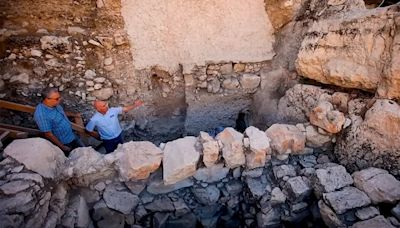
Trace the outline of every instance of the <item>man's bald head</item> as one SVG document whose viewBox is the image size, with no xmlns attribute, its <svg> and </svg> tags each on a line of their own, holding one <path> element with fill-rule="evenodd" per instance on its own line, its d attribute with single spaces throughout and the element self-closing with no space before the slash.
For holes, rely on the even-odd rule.
<svg viewBox="0 0 400 228">
<path fill-rule="evenodd" d="M 95 100 L 93 104 L 95 108 L 99 113 L 104 114 L 108 111 L 108 103 L 104 101 L 99 100 Z"/>
</svg>

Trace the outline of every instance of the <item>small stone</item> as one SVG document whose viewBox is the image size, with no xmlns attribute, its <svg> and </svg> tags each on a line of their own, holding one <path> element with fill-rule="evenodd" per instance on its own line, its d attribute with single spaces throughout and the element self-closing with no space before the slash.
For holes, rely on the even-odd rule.
<svg viewBox="0 0 400 228">
<path fill-rule="evenodd" d="M 273 172 L 276 179 L 280 179 L 286 176 L 293 177 L 297 176 L 296 175 L 296 172 L 294 167 L 291 165 L 280 165 L 282 166 L 277 166 L 273 167 Z"/>
<path fill-rule="evenodd" d="M 94 82 L 99 83 L 104 83 L 106 80 L 106 78 L 102 77 L 98 77 L 94 79 Z"/>
<path fill-rule="evenodd" d="M 112 88 L 104 88 L 95 91 L 91 94 L 101 100 L 107 100 L 114 95 L 114 92 Z"/>
<path fill-rule="evenodd" d="M 234 63 L 234 72 L 238 73 L 239 72 L 243 72 L 245 69 L 245 64 L 240 63 L 236 63 L 235 65 Z"/>
<path fill-rule="evenodd" d="M 380 214 L 378 210 L 374 207 L 371 206 L 369 207 L 358 209 L 355 213 L 356 217 L 360 219 L 361 220 L 366 220 L 374 217 Z"/>
<path fill-rule="evenodd" d="M 286 190 L 289 194 L 289 199 L 294 202 L 298 202 L 302 201 L 311 194 L 312 189 L 311 188 L 308 180 L 306 177 L 296 176 L 298 177 L 293 177 L 288 179 L 285 185 Z"/>
<path fill-rule="evenodd" d="M 95 78 L 96 77 L 96 73 L 92 70 L 86 70 L 85 73 L 84 78 L 87 79 L 91 80 Z"/>
<path fill-rule="evenodd" d="M 286 196 L 281 190 L 279 187 L 276 187 L 272 190 L 271 195 L 271 204 L 274 205 L 281 204 L 285 202 L 286 200 Z"/>
<path fill-rule="evenodd" d="M 95 90 L 101 89 L 102 88 L 102 84 L 95 84 L 94 87 Z"/>
<path fill-rule="evenodd" d="M 85 29 L 84 29 L 80 27 L 75 26 L 73 27 L 68 27 L 67 30 L 69 35 L 75 35 L 80 34 L 85 35 L 86 33 Z"/>
<path fill-rule="evenodd" d="M 29 75 L 26 73 L 22 73 L 18 75 L 16 75 L 10 78 L 10 83 L 16 82 L 17 83 L 29 84 L 30 80 Z"/>
<path fill-rule="evenodd" d="M 86 83 L 86 86 L 91 87 L 95 86 L 94 85 L 94 82 L 92 81 L 86 81 L 85 85 Z"/>
<path fill-rule="evenodd" d="M 105 183 L 104 182 L 100 182 L 98 183 L 93 187 L 98 191 L 103 191 L 106 187 Z"/>
<path fill-rule="evenodd" d="M 88 42 L 88 43 L 98 47 L 103 47 L 100 43 L 92 39 L 91 38 Z"/>
<path fill-rule="evenodd" d="M 42 56 L 42 52 L 40 50 L 32 49 L 31 52 L 31 56 L 36 57 L 41 57 Z"/>
<path fill-rule="evenodd" d="M 104 59 L 104 65 L 107 66 L 111 65 L 113 62 L 113 61 L 112 57 L 107 57 L 109 58 Z"/>
<path fill-rule="evenodd" d="M 334 210 L 337 214 L 342 214 L 351 209 L 365 206 L 370 205 L 371 201 L 365 193 L 353 187 L 345 187 L 343 190 L 334 192 L 326 193 L 323 194 L 323 197 L 324 201 L 328 203 Z"/>
</svg>

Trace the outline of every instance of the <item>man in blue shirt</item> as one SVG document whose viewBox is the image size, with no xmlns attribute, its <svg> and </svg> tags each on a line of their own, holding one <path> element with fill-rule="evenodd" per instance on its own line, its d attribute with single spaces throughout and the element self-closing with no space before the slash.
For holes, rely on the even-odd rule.
<svg viewBox="0 0 400 228">
<path fill-rule="evenodd" d="M 94 130 L 96 127 L 98 132 L 103 143 L 107 153 L 111 153 L 116 149 L 118 145 L 123 143 L 122 134 L 121 136 L 122 130 L 117 116 L 123 112 L 128 112 L 133 109 L 142 105 L 143 101 L 137 100 L 131 105 L 123 107 L 117 107 L 109 108 L 108 103 L 104 101 L 97 100 L 94 102 L 94 106 L 97 111 L 90 120 L 86 127 L 86 129 L 89 133 L 91 135 L 98 138 L 98 136 Z"/>
<path fill-rule="evenodd" d="M 45 137 L 64 151 L 65 155 L 68 156 L 70 151 L 75 148 L 84 146 L 78 137 L 74 134 L 72 130 L 71 123 L 67 117 L 63 109 L 60 105 L 61 99 L 62 99 L 60 94 L 56 88 L 47 88 L 43 93 L 43 101 L 37 106 L 34 114 L 34 118 L 41 132 L 43 132 Z"/>
</svg>

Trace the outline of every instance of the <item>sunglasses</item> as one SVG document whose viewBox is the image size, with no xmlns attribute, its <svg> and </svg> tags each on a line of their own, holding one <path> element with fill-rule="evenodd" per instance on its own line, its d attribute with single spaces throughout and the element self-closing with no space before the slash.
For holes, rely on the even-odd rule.
<svg viewBox="0 0 400 228">
<path fill-rule="evenodd" d="M 48 99 L 57 101 L 63 98 L 59 97 L 55 97 L 57 98 L 46 98 Z"/>
</svg>

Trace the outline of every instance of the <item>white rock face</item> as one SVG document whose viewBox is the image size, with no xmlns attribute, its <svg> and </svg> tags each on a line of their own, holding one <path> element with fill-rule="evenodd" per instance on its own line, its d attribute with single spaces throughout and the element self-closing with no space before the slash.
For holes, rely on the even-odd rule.
<svg viewBox="0 0 400 228">
<path fill-rule="evenodd" d="M 174 184 L 191 176 L 195 173 L 200 154 L 195 147 L 196 142 L 196 138 L 191 136 L 179 139 L 169 142 L 165 145 L 163 159 L 163 180 L 166 185 Z"/>
<path fill-rule="evenodd" d="M 56 178 L 62 169 L 66 158 L 63 152 L 57 147 L 48 141 L 44 139 L 40 138 L 31 138 L 27 139 L 23 139 L 15 140 L 4 149 L 4 154 L 13 158 L 22 164 L 28 169 L 37 173 L 46 178 Z"/>
<path fill-rule="evenodd" d="M 119 173 L 122 178 L 127 181 L 130 180 L 139 180 L 148 178 L 151 172 L 153 172 L 159 168 L 162 158 L 162 151 L 156 146 L 152 143 L 147 141 L 138 142 L 130 141 L 132 142 L 125 143 L 118 147 L 118 148 L 115 152 L 118 158 L 116 162 Z"/>
<path fill-rule="evenodd" d="M 246 166 L 251 169 L 259 167 L 263 167 L 265 164 L 267 155 L 271 155 L 271 150 L 269 142 L 270 141 L 269 139 L 264 132 L 252 126 L 250 126 L 245 130 L 245 134 L 247 135 L 249 139 L 250 153 L 246 154 Z"/>
<path fill-rule="evenodd" d="M 304 151 L 306 138 L 305 136 L 296 126 L 283 124 L 275 124 L 266 130 L 266 134 L 271 141 L 271 147 L 274 152 L 279 155 L 291 154 L 300 154 Z"/>
<path fill-rule="evenodd" d="M 357 188 L 365 192 L 372 201 L 374 203 L 394 203 L 400 200 L 400 182 L 395 177 L 391 175 L 385 170 L 380 169 L 376 168 L 369 168 L 353 173 L 354 183 Z"/>
<path fill-rule="evenodd" d="M 101 100 L 107 100 L 112 96 L 113 96 L 114 93 L 112 88 L 103 88 L 99 90 L 93 92 L 92 95 Z"/>
<path fill-rule="evenodd" d="M 274 41 L 273 28 L 265 9 L 263 0 L 255 0 L 251 1 L 243 0 L 232 1 L 228 0 L 195 1 L 173 0 L 154 0 L 144 1 L 135 0 L 122 2 L 122 12 L 128 36 L 135 45 L 131 45 L 135 67 L 141 69 L 156 65 L 169 69 L 175 68 L 179 62 L 185 67 L 193 64 L 202 65 L 207 61 L 228 61 L 256 62 L 268 60 L 274 56 L 273 45 Z"/>
<path fill-rule="evenodd" d="M 245 164 L 245 155 L 243 151 L 243 135 L 232 128 L 228 127 L 229 128 L 226 128 L 216 136 L 216 139 L 221 141 L 223 145 L 222 152 L 223 158 L 225 159 L 226 165 L 227 167 L 231 168 L 235 168 L 237 167 Z"/>
<path fill-rule="evenodd" d="M 199 138 L 201 143 L 202 143 L 203 153 L 203 163 L 208 167 L 212 167 L 217 161 L 219 157 L 219 147 L 218 142 L 211 137 L 208 133 L 204 132 L 200 132 Z"/>
</svg>

